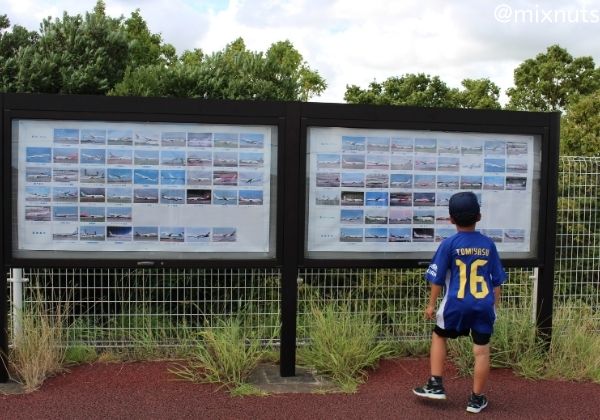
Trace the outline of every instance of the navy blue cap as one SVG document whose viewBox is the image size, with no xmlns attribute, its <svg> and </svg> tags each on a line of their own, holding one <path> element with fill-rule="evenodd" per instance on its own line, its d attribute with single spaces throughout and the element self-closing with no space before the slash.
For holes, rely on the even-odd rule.
<svg viewBox="0 0 600 420">
<path fill-rule="evenodd" d="M 480 214 L 480 206 L 476 195 L 472 192 L 460 192 L 451 196 L 449 203 L 449 212 L 451 216 L 460 215 L 476 215 Z"/>
</svg>

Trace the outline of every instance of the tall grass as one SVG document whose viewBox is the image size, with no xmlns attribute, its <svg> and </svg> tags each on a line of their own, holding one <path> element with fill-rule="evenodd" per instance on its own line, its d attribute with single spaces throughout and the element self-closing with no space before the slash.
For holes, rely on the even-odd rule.
<svg viewBox="0 0 600 420">
<path fill-rule="evenodd" d="M 308 331 L 310 339 L 308 344 L 299 350 L 299 356 L 303 363 L 313 367 L 319 372 L 328 375 L 346 392 L 354 392 L 358 386 L 367 376 L 366 369 L 374 366 L 381 358 L 391 354 L 393 350 L 389 344 L 384 342 L 378 342 L 379 327 L 375 320 L 374 316 L 364 312 L 358 313 L 353 312 L 350 303 L 330 303 L 321 308 L 313 304 L 308 326 Z"/>
<path fill-rule="evenodd" d="M 191 359 L 187 365 L 179 365 L 169 370 L 181 379 L 204 383 L 220 383 L 234 392 L 242 388 L 242 393 L 252 392 L 246 381 L 251 372 L 266 354 L 267 350 L 258 338 L 252 335 L 242 324 L 242 320 L 237 317 L 218 321 L 217 327 L 205 330 L 200 333 L 200 339 L 192 352 Z"/>
<path fill-rule="evenodd" d="M 37 293 L 38 298 L 31 302 L 27 302 L 20 314 L 23 331 L 14 336 L 13 347 L 9 355 L 10 367 L 15 380 L 21 383 L 26 392 L 31 392 L 39 388 L 45 379 L 63 370 L 63 365 L 65 357 L 65 349 L 62 345 L 65 332 L 64 308 L 56 308 L 53 314 L 46 310 L 40 293 Z"/>
</svg>

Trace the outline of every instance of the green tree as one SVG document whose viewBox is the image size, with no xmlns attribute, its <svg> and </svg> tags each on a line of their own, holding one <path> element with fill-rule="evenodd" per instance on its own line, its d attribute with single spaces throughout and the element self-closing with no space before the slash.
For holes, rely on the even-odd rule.
<svg viewBox="0 0 600 420">
<path fill-rule="evenodd" d="M 455 91 L 457 105 L 461 108 L 495 109 L 500 109 L 501 106 L 498 100 L 499 99 L 500 89 L 497 85 L 486 78 L 480 79 L 464 79 L 461 83 L 464 89 Z"/>
<path fill-rule="evenodd" d="M 17 63 L 10 59 L 18 54 L 20 49 L 30 46 L 36 43 L 38 39 L 38 34 L 23 27 L 18 25 L 14 26 L 11 31 L 7 31 L 10 27 L 10 21 L 6 15 L 0 15 L 0 91 L 6 91 L 5 86 L 11 82 L 16 76 L 18 69 Z"/>
<path fill-rule="evenodd" d="M 226 46 L 223 50 L 206 56 L 201 50 L 185 51 L 179 60 L 170 66 L 160 65 L 152 65 L 129 69 L 124 78 L 111 92 L 112 95 L 198 97 L 216 99 L 296 100 L 306 101 L 313 95 L 321 93 L 326 87 L 325 82 L 319 74 L 308 67 L 301 55 L 289 41 L 276 42 L 265 52 L 254 52 L 247 49 L 243 40 L 239 38 Z"/>
<path fill-rule="evenodd" d="M 174 63 L 177 59 L 175 48 L 170 44 L 164 44 L 161 35 L 151 33 L 145 21 L 141 15 L 140 10 L 136 9 L 124 23 L 125 31 L 129 40 L 129 66 L 133 68 L 146 65 L 159 64 L 169 65 Z"/>
<path fill-rule="evenodd" d="M 575 156 L 596 156 L 600 155 L 600 89 L 593 93 L 568 106 L 566 114 L 563 118 L 561 124 L 561 154 Z"/>
<path fill-rule="evenodd" d="M 593 57 L 587 56 L 575 58 L 564 49 L 557 45 L 548 46 L 546 53 L 540 53 L 534 58 L 526 60 L 515 69 L 514 74 L 515 87 L 507 89 L 507 93 L 510 98 L 508 108 L 520 110 L 539 111 L 550 111 L 565 110 L 570 103 L 575 101 L 581 96 L 587 95 L 600 88 L 600 68 L 595 68 Z"/>
</svg>

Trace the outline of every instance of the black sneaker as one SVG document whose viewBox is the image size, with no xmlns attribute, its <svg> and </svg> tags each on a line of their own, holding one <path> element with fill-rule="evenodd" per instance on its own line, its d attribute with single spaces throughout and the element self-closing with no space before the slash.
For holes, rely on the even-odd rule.
<svg viewBox="0 0 600 420">
<path fill-rule="evenodd" d="M 468 404 L 466 410 L 468 412 L 474 413 L 478 413 L 484 409 L 488 405 L 488 401 L 486 397 L 482 394 L 480 395 L 472 394 L 469 399 Z"/>
<path fill-rule="evenodd" d="M 446 399 L 446 396 L 444 388 L 442 384 L 437 382 L 430 379 L 427 384 L 421 387 L 414 388 L 413 393 L 418 396 L 430 399 L 440 399 L 438 400 Z"/>
</svg>

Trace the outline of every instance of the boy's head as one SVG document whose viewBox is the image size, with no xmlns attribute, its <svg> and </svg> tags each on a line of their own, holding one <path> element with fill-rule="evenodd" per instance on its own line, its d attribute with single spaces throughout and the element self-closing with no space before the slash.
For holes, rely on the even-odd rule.
<svg viewBox="0 0 600 420">
<path fill-rule="evenodd" d="M 451 196 L 449 203 L 449 213 L 455 224 L 461 227 L 465 227 L 473 225 L 480 220 L 480 206 L 476 196 L 473 192 L 460 192 Z"/>
</svg>

